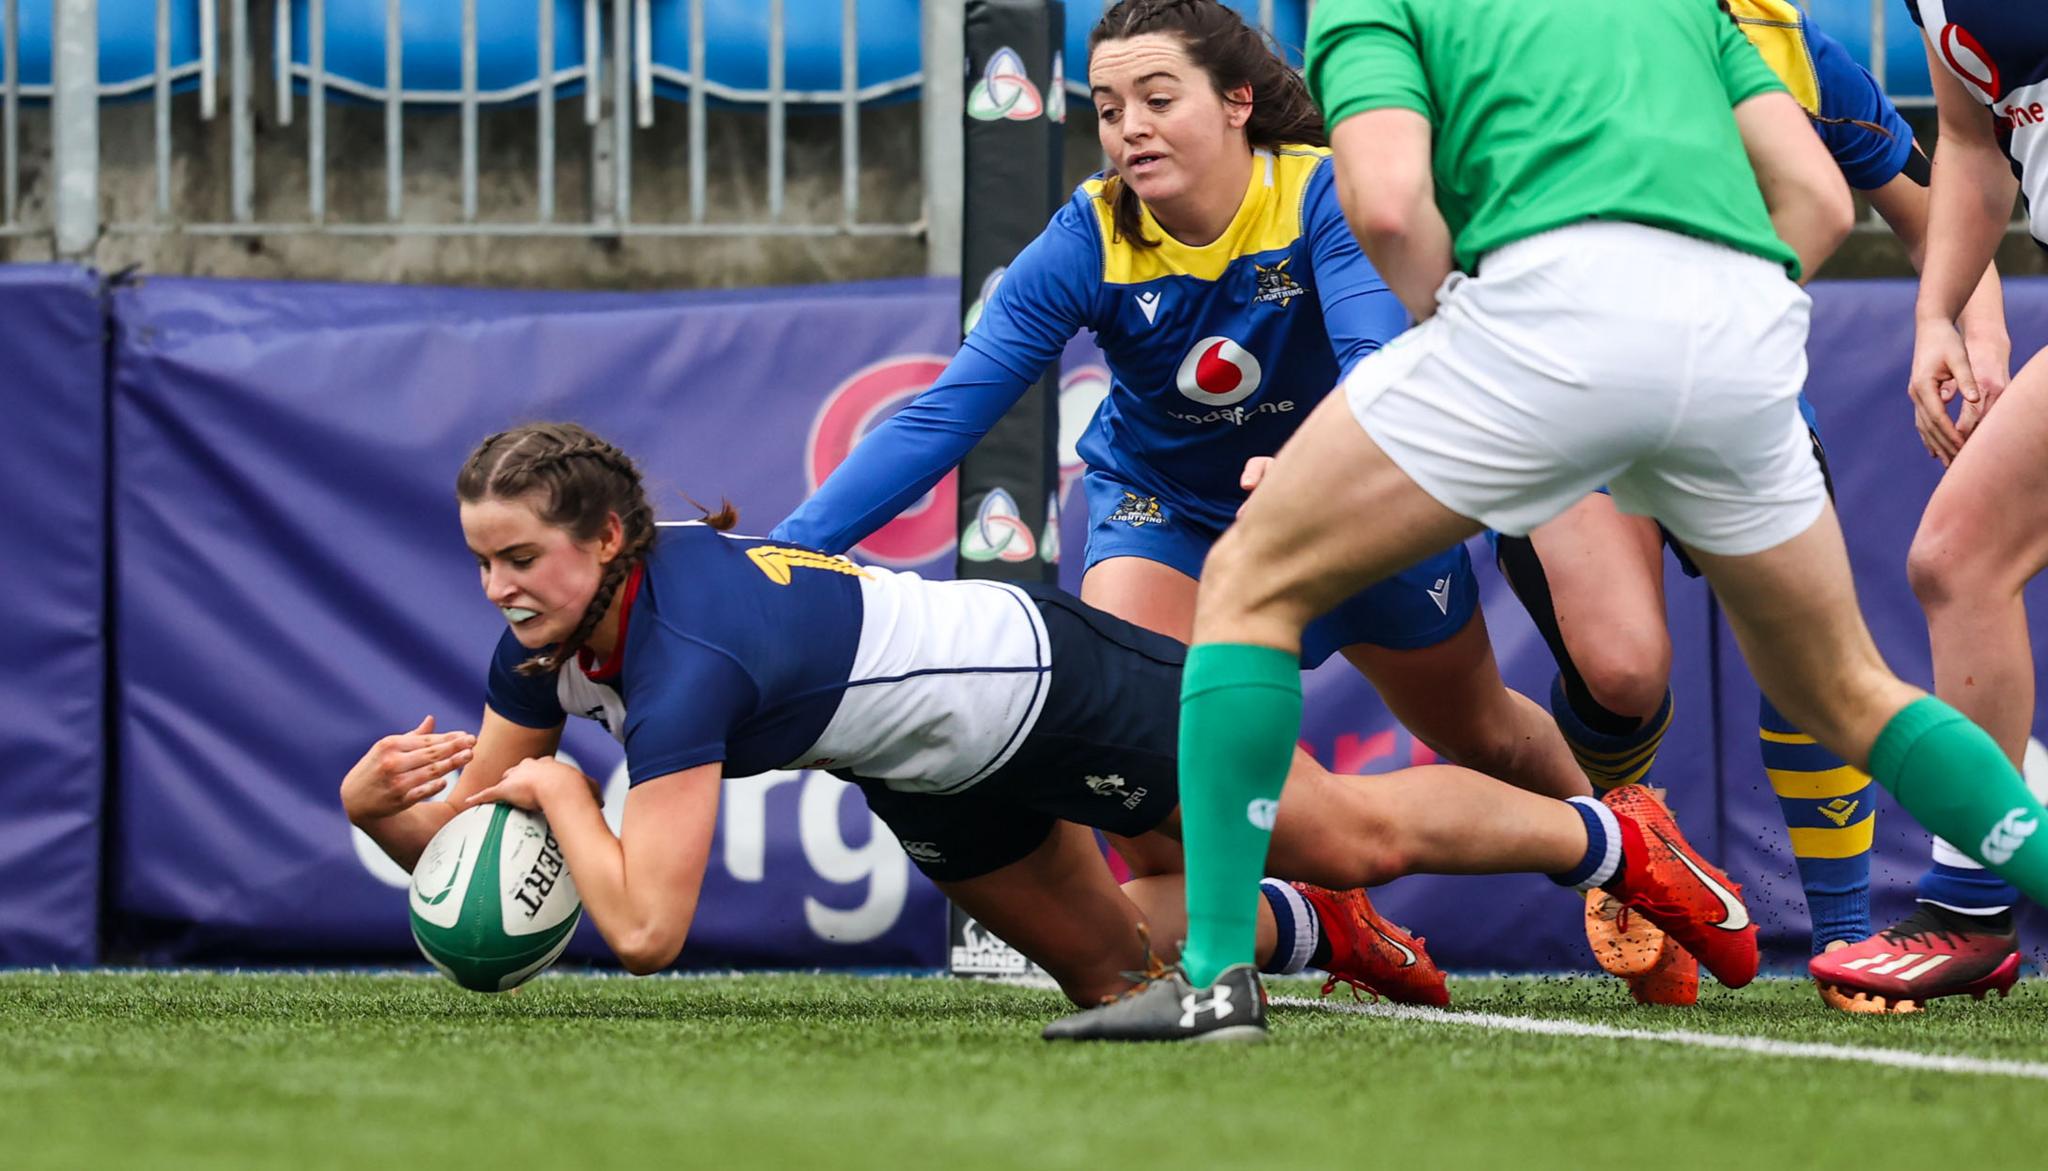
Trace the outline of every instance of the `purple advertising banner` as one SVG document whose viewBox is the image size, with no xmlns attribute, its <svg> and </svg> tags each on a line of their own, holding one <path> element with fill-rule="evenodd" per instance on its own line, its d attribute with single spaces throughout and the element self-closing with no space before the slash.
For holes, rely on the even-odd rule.
<svg viewBox="0 0 2048 1171">
<path fill-rule="evenodd" d="M 744 293 L 558 294 L 162 279 L 116 288 L 104 310 L 95 280 L 77 269 L 0 268 L 0 347 L 13 361 L 0 485 L 37 504 L 5 521 L 27 568 L 9 576 L 8 662 L 35 664 L 13 678 L 0 802 L 0 964 L 91 961 L 102 869 L 117 959 L 399 961 L 410 957 L 400 872 L 342 818 L 334 789 L 371 741 L 434 715 L 441 728 L 473 727 L 498 619 L 480 597 L 451 496 L 454 470 L 479 437 L 523 420 L 570 417 L 619 440 L 644 462 L 660 515 L 677 520 L 731 498 L 747 531 L 764 531 L 806 495 L 864 433 L 932 381 L 957 338 L 955 285 L 925 280 Z M 687 965 L 938 966 L 944 943 L 943 905 L 853 793 L 822 774 L 782 774 L 731 782 Z M 1866 613 L 1886 655 L 1910 681 L 1929 682 L 1924 622 L 1904 578 L 1904 552 L 1939 470 L 1918 448 L 1903 392 L 1913 288 L 1897 281 L 1818 286 L 1811 394 L 1821 416 Z M 1779 813 L 1756 755 L 1754 690 L 1702 587 L 1672 571 L 1668 579 L 1678 713 L 1656 771 L 1694 840 L 1748 884 L 1776 960 L 1802 959 L 1807 924 Z M 1388 913 L 1424 932 L 1446 966 L 1529 970 L 1587 967 L 1576 899 L 1540 878 L 1416 878 L 1395 882 L 1377 897 Z M 1304 743 L 1337 771 L 1371 773 L 1430 759 L 1341 660 L 1311 676 Z M 959 526 L 952 478 L 855 551 L 861 559 L 947 573 Z M 1476 546 L 1494 647 L 1509 683 L 1542 699 L 1554 670 L 1531 625 Z M 1897 915 L 1925 856 L 1926 836 L 1885 802 L 1876 875 L 1881 920 Z M 1063 483 L 1078 475 L 1072 442 L 1108 385 L 1098 352 L 1077 340 L 1061 375 Z M 616 745 L 577 721 L 564 749 L 603 784 L 614 820 L 625 793 Z M 2007 287 L 2017 353 L 2048 343 L 2048 281 Z M 1061 532 L 1064 583 L 1077 588 L 1084 517 L 1071 488 Z M 111 652 L 115 772 L 105 779 L 102 694 Z M 114 586 L 112 651 L 99 639 L 106 573 Z M 602 959 L 606 950 L 586 926 L 572 955 Z M 104 867 L 99 859 L 101 791 L 110 805 Z M 115 328 L 110 371 L 102 340 L 107 311 Z"/>
<path fill-rule="evenodd" d="M 8 569 L 0 578 L 0 714 L 0 910 L 0 966 L 92 963 L 98 949 L 102 795 L 105 784 L 105 455 L 104 318 L 99 276 L 85 269 L 57 265 L 0 266 L 0 408 L 7 418 L 0 444 L 0 542 L 7 550 Z"/>
<path fill-rule="evenodd" d="M 809 490 L 807 462 L 851 443 L 878 412 L 927 383 L 951 338 L 950 286 L 914 281 L 825 290 L 715 295 L 567 295 L 153 279 L 115 296 L 114 432 L 120 762 L 113 899 L 131 953 L 148 960 L 251 958 L 403 959 L 411 954 L 401 873 L 345 822 L 335 795 L 340 777 L 373 740 L 434 715 L 440 728 L 473 728 L 501 619 L 485 604 L 457 521 L 452 478 L 467 453 L 486 433 L 528 420 L 573 419 L 619 441 L 643 462 L 659 515 L 688 520 L 699 502 L 738 501 L 744 530 L 763 531 Z M 943 903 L 847 786 L 822 774 L 729 781 L 718 840 L 685 964 L 937 966 L 942 951 Z M 617 747 L 593 724 L 574 720 L 564 747 L 605 789 L 614 820 L 625 796 Z M 951 548 L 952 508 L 931 534 L 909 524 L 882 543 L 898 564 L 942 560 Z M 573 955 L 606 954 L 587 923 Z"/>
</svg>

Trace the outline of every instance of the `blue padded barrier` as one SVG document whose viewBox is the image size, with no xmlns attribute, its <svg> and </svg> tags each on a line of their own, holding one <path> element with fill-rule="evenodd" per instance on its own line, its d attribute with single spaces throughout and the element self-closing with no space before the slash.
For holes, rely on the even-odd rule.
<svg viewBox="0 0 2048 1171">
<path fill-rule="evenodd" d="M 106 782 L 104 605 L 107 562 L 105 324 L 100 282 L 91 271 L 67 265 L 0 265 L 0 411 L 8 421 L 0 435 L 0 543 L 7 549 L 7 568 L 0 580 L 0 748 L 0 966 L 92 964 L 98 949 L 103 794 Z"/>
<path fill-rule="evenodd" d="M 553 74 L 558 97 L 579 94 L 589 71 L 585 0 L 477 0 L 477 89 L 480 102 L 495 104 L 531 100 L 539 93 L 539 3 L 552 3 L 554 9 Z M 416 0 L 402 7 L 400 84 L 403 101 L 420 104 L 453 104 L 462 101 L 462 5 L 456 0 L 422 3 Z M 386 0 L 324 0 L 324 84 L 335 96 L 380 102 L 386 100 Z M 291 72 L 296 89 L 305 92 L 313 75 L 310 4 L 288 2 L 291 33 Z"/>
<path fill-rule="evenodd" d="M 1932 93 L 1921 32 L 1901 3 L 1888 3 L 1885 12 L 1886 92 L 1895 97 L 1925 97 Z M 1872 31 L 1871 6 L 1867 0 L 1803 0 L 1813 25 L 1843 44 L 1858 61 L 1869 67 L 1871 63 Z"/>
<path fill-rule="evenodd" d="M 1086 67 L 1088 36 L 1108 6 L 1103 0 L 1066 0 L 1066 43 L 1064 67 L 1070 93 L 1085 97 L 1088 92 Z M 1273 37 L 1290 64 L 1300 68 L 1306 37 L 1306 6 L 1303 0 L 1275 0 Z M 1240 13 L 1247 23 L 1256 27 L 1260 18 L 1258 0 L 1223 0 L 1227 5 Z"/>
<path fill-rule="evenodd" d="M 157 0 L 98 0 L 100 94 L 105 98 L 146 96 L 154 83 L 156 60 Z M 19 0 L 20 37 L 19 41 L 20 95 L 33 103 L 50 99 L 53 50 L 53 0 Z M 196 87 L 202 71 L 201 7 L 211 12 L 212 5 L 198 0 L 173 0 L 169 14 L 171 79 L 180 93 Z M 5 28 L 4 7 L 0 7 L 0 31 Z"/>
<path fill-rule="evenodd" d="M 765 102 L 768 85 L 769 6 L 761 0 L 704 0 L 706 96 L 724 102 Z M 862 102 L 910 94 L 921 78 L 919 3 L 915 0 L 860 0 L 856 13 L 858 45 L 856 80 Z M 784 57 L 786 100 L 797 103 L 838 104 L 842 81 L 842 6 L 839 0 L 788 0 L 785 6 Z M 690 0 L 652 0 L 649 9 L 649 56 L 657 94 L 677 101 L 686 97 L 691 80 L 689 49 Z"/>
</svg>

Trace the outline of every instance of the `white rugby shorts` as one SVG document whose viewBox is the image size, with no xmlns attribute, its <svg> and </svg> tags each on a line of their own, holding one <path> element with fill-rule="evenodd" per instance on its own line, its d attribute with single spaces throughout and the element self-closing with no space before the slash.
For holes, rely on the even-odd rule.
<svg viewBox="0 0 2048 1171">
<path fill-rule="evenodd" d="M 1805 381 L 1810 299 L 1775 263 L 1711 242 L 1633 223 L 1585 222 L 1518 241 L 1486 256 L 1476 277 L 1453 274 L 1438 291 L 1437 314 L 1357 364 L 1342 382 L 1348 403 L 1363 428 L 1393 461 L 1439 502 L 1502 533 L 1522 536 L 1605 484 L 1622 510 L 1657 517 L 1683 544 L 1715 555 L 1762 552 L 1806 530 L 1822 513 L 1827 492 L 1796 400 Z"/>
</svg>

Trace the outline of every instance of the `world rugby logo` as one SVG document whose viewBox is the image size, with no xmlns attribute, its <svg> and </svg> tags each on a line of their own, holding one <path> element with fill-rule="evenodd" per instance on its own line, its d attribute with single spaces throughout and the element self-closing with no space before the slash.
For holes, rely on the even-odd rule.
<svg viewBox="0 0 2048 1171">
<path fill-rule="evenodd" d="M 1177 374 L 1177 387 L 1187 399 L 1213 407 L 1234 405 L 1248 398 L 1258 390 L 1262 379 L 1262 371 L 1258 359 L 1231 338 L 1216 336 L 1203 339 L 1183 359 Z"/>
<path fill-rule="evenodd" d="M 982 121 L 1030 121 L 1045 112 L 1045 105 L 1035 84 L 1029 79 L 1022 58 L 1012 49 L 1003 45 L 992 55 L 986 64 L 982 79 L 973 87 L 968 96 L 967 114 Z"/>
</svg>

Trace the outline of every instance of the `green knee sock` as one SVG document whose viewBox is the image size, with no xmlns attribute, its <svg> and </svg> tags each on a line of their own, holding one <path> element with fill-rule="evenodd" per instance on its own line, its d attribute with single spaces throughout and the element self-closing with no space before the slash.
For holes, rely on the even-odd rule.
<svg viewBox="0 0 2048 1171">
<path fill-rule="evenodd" d="M 1255 960 L 1258 886 L 1263 875 L 1275 816 L 1299 731 L 1302 709 L 1299 656 L 1258 645 L 1211 643 L 1191 647 L 1184 670 L 1179 738 L 1179 771 L 1189 936 L 1181 959 L 1193 984 L 1209 987 L 1226 967 Z"/>
<path fill-rule="evenodd" d="M 1871 752 L 1871 774 L 1924 826 L 2011 883 L 2036 902 L 2048 905 L 2048 832 L 2038 832 L 2048 821 L 2048 814 L 1989 735 L 1947 704 L 1929 695 L 1904 707 L 1883 728 Z"/>
</svg>

